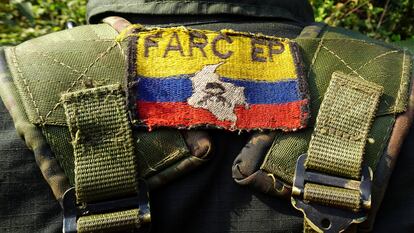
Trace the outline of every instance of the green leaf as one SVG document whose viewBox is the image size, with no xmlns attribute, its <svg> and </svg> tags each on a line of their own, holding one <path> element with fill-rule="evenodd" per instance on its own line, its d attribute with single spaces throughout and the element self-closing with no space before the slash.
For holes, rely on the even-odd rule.
<svg viewBox="0 0 414 233">
<path fill-rule="evenodd" d="M 31 2 L 20 0 L 13 0 L 12 3 L 16 5 L 18 9 L 21 13 L 23 15 L 32 23 L 34 22 L 34 16 Z"/>
</svg>

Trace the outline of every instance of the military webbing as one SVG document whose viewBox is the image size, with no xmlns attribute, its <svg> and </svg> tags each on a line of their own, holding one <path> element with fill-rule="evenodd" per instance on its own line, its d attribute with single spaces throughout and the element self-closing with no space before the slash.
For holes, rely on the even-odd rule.
<svg viewBox="0 0 414 233">
<path fill-rule="evenodd" d="M 318 114 L 317 123 L 308 151 L 308 156 L 305 166 L 309 169 L 313 169 L 335 175 L 358 179 L 360 175 L 362 161 L 362 157 L 368 134 L 382 91 L 382 87 L 358 78 L 350 78 L 339 73 L 334 73 L 333 78 L 330 85 Z"/>
<path fill-rule="evenodd" d="M 362 166 L 364 150 L 371 124 L 374 118 L 379 101 L 383 88 L 377 84 L 355 77 L 336 72 L 333 73 L 331 82 L 325 95 L 318 115 L 314 132 L 312 136 L 305 165 L 306 169 L 341 177 L 349 178 L 359 180 Z M 328 186 L 310 183 L 305 184 L 303 197 L 305 201 L 357 211 L 361 208 L 361 200 L 359 190 L 348 189 Z"/>
<path fill-rule="evenodd" d="M 105 214 L 89 215 L 91 216 L 80 217 L 77 224 L 78 232 L 104 232 L 113 231 L 122 232 L 126 231 L 131 232 L 135 229 L 139 228 L 141 223 L 139 217 L 139 213 L 138 209 L 131 209 L 133 210 L 122 211 Z"/>
<path fill-rule="evenodd" d="M 126 106 L 126 100 L 120 85 L 114 85 L 87 89 L 65 94 L 62 97 L 73 144 L 75 160 L 75 186 L 77 203 L 83 205 L 100 201 L 120 198 L 135 195 L 138 191 L 136 161 L 134 153 L 132 131 L 129 124 Z M 140 224 L 137 209 L 79 217 L 77 226 L 78 232 L 92 232 L 98 230 L 111 231 L 109 230 L 133 229 Z"/>
</svg>

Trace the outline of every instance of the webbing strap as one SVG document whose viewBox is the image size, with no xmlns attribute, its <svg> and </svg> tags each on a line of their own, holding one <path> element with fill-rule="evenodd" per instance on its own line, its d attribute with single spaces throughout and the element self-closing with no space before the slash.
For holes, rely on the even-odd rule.
<svg viewBox="0 0 414 233">
<path fill-rule="evenodd" d="M 78 232 L 111 232 L 115 231 L 120 232 L 132 232 L 136 229 L 138 229 L 141 223 L 139 216 L 139 209 L 133 209 L 129 210 L 103 214 L 92 215 L 79 218 L 78 223 Z"/>
<path fill-rule="evenodd" d="M 334 72 L 331 82 L 326 93 L 318 114 L 315 130 L 310 142 L 307 159 L 305 163 L 306 168 L 334 175 L 350 178 L 359 179 L 360 175 L 365 145 L 372 121 L 373 121 L 375 114 L 383 88 L 377 84 L 355 77 L 351 77 L 342 73 Z"/>
<path fill-rule="evenodd" d="M 361 206 L 360 200 L 361 200 L 360 196 L 360 192 L 357 190 L 353 190 L 341 188 L 322 185 L 310 183 L 305 184 L 304 193 L 304 199 L 312 202 L 319 203 L 324 205 L 336 207 L 345 208 L 353 210 L 358 210 Z"/>
<path fill-rule="evenodd" d="M 119 85 L 108 86 L 88 89 L 62 95 L 67 116 L 68 124 L 72 138 L 72 143 L 74 148 L 75 164 L 75 180 L 77 203 L 87 203 L 94 202 L 106 199 L 132 195 L 137 192 L 137 175 L 132 134 L 127 117 L 127 111 L 124 97 Z"/>
<path fill-rule="evenodd" d="M 335 176 L 359 180 L 361 176 L 362 163 L 365 146 L 370 128 L 376 112 L 380 97 L 383 91 L 382 87 L 376 84 L 357 77 L 352 77 L 342 73 L 334 72 L 331 81 L 319 111 L 314 132 L 311 139 L 305 164 L 306 169 Z M 315 203 L 336 208 L 347 209 L 353 211 L 357 211 L 361 209 L 361 190 L 350 188 L 335 187 L 312 183 L 306 183 L 304 189 L 303 196 L 303 200 L 311 203 Z M 321 231 L 320 229 L 311 229 L 309 221 L 305 215 L 304 232 L 314 232 L 314 230 Z"/>
<path fill-rule="evenodd" d="M 63 102 L 74 149 L 75 163 L 75 180 L 76 202 L 81 205 L 136 195 L 138 191 L 137 173 L 132 133 L 127 116 L 126 98 L 119 84 L 87 89 L 61 95 Z M 79 232 L 90 232 L 96 230 L 103 230 L 108 231 L 116 228 L 117 230 L 135 226 L 139 221 L 137 209 L 79 217 L 77 228 Z"/>
</svg>

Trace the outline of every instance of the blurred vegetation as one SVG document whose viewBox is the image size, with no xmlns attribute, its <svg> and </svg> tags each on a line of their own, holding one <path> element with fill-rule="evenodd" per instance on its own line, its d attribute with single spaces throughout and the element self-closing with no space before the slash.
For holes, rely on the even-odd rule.
<svg viewBox="0 0 414 233">
<path fill-rule="evenodd" d="M 414 39 L 414 0 L 310 0 L 314 10 L 316 21 L 322 21 L 334 26 L 339 26 L 358 31 L 374 38 L 389 41 L 397 41 L 409 39 Z M 48 0 L 0 0 L 0 45 L 9 44 L 16 44 L 28 39 L 52 32 L 64 29 L 66 22 L 71 21 L 78 25 L 85 24 L 86 6 L 87 0 L 62 0 L 58 1 Z"/>
<path fill-rule="evenodd" d="M 361 32 L 373 38 L 396 42 L 401 40 L 414 39 L 414 0 L 379 0 L 375 1 L 369 0 L 310 0 L 314 10 L 315 20 L 326 23 L 333 26 L 338 26 Z"/>
<path fill-rule="evenodd" d="M 79 25 L 81 24 L 85 24 L 86 6 L 87 0 L 61 0 L 57 1 L 53 0 L 0 0 L 0 44 L 16 44 L 29 39 L 52 32 L 58 31 L 64 29 L 67 22 L 71 21 Z"/>
</svg>

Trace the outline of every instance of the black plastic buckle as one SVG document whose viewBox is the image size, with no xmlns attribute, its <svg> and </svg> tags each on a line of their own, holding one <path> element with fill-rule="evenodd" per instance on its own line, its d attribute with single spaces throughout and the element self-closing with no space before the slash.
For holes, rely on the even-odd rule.
<svg viewBox="0 0 414 233">
<path fill-rule="evenodd" d="M 69 189 L 64 193 L 63 198 L 63 233 L 77 233 L 77 221 L 79 217 L 84 216 L 97 214 L 108 213 L 124 210 L 139 208 L 139 217 L 144 226 L 139 229 L 139 232 L 147 232 L 151 221 L 151 217 L 149 203 L 148 190 L 145 181 L 140 179 L 138 183 L 139 192 L 137 196 L 115 200 L 109 201 L 90 204 L 83 206 L 77 206 L 76 203 L 75 188 L 73 187 Z"/>
<path fill-rule="evenodd" d="M 307 155 L 303 154 L 298 158 L 293 183 L 291 200 L 294 207 L 304 213 L 305 217 L 309 220 L 309 224 L 320 229 L 324 232 L 341 232 L 349 227 L 350 224 L 355 223 L 360 223 L 366 220 L 367 216 L 367 213 L 371 206 L 371 196 L 372 170 L 367 166 L 363 167 L 362 172 L 361 181 L 345 179 L 346 178 L 337 177 L 311 171 L 306 171 L 304 165 Z M 359 210 L 350 210 L 332 207 L 308 202 L 303 200 L 304 188 L 306 182 L 355 190 L 359 190 L 361 194 L 361 200 L 362 208 Z"/>
</svg>

